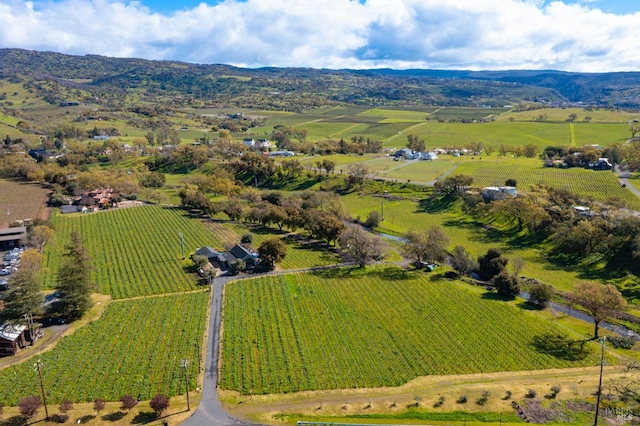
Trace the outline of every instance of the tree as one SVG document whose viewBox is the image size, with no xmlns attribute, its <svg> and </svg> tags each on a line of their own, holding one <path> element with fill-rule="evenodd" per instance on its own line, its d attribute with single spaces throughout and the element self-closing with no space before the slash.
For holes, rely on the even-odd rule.
<svg viewBox="0 0 640 426">
<path fill-rule="evenodd" d="M 18 403 L 18 407 L 21 414 L 27 418 L 31 418 L 36 415 L 41 405 L 41 398 L 38 396 L 31 396 L 25 397 L 20 399 Z"/>
<path fill-rule="evenodd" d="M 468 275 L 474 270 L 478 268 L 478 264 L 475 258 L 469 253 L 466 250 L 463 246 L 456 246 L 451 256 L 451 264 L 454 269 L 459 273 L 463 275 Z"/>
<path fill-rule="evenodd" d="M 505 183 L 505 187 L 506 186 L 516 187 L 517 185 L 517 180 L 513 178 L 508 178 L 510 179 L 506 179 Z"/>
<path fill-rule="evenodd" d="M 191 256 L 191 259 L 197 269 L 204 267 L 209 261 L 207 257 L 203 255 L 197 255 L 195 254 Z"/>
<path fill-rule="evenodd" d="M 73 408 L 73 404 L 71 401 L 67 400 L 63 400 L 60 404 L 58 408 L 60 412 L 63 416 L 65 420 L 68 418 L 67 412 L 72 410 Z"/>
<path fill-rule="evenodd" d="M 235 275 L 239 273 L 244 271 L 246 268 L 246 263 L 244 260 L 240 259 L 236 259 L 230 263 L 230 270 L 231 274 Z"/>
<path fill-rule="evenodd" d="M 230 219 L 230 220 L 234 221 L 238 220 L 243 217 L 245 205 L 246 205 L 241 199 L 235 198 L 230 198 L 224 206 L 223 211 Z"/>
<path fill-rule="evenodd" d="M 520 292 L 520 283 L 518 278 L 510 274 L 505 270 L 504 270 L 494 277 L 494 285 L 497 291 L 498 295 L 506 299 L 514 299 Z"/>
<path fill-rule="evenodd" d="M 520 274 L 526 263 L 525 260 L 519 257 L 515 257 L 511 259 L 511 267 L 513 271 L 513 276 L 518 277 Z"/>
<path fill-rule="evenodd" d="M 425 151 L 426 148 L 425 141 L 412 134 L 408 134 L 410 135 L 407 135 L 407 142 L 406 147 L 414 151 L 419 152 Z"/>
<path fill-rule="evenodd" d="M 241 241 L 241 244 L 251 245 L 253 242 L 253 234 L 249 233 L 244 233 L 246 234 L 243 234 L 240 241 Z"/>
<path fill-rule="evenodd" d="M 484 280 L 490 280 L 502 272 L 505 268 L 508 262 L 508 259 L 502 256 L 501 251 L 497 248 L 490 248 L 485 255 L 478 258 L 479 274 Z"/>
<path fill-rule="evenodd" d="M 56 291 L 60 294 L 60 299 L 56 304 L 55 308 L 57 312 L 71 319 L 79 319 L 92 305 L 91 296 L 94 286 L 90 279 L 90 273 L 91 269 L 90 260 L 79 234 L 75 231 L 71 233 L 70 242 L 65 248 L 63 263 L 59 271 L 56 287 Z"/>
<path fill-rule="evenodd" d="M 599 326 L 600 322 L 610 317 L 615 317 L 618 311 L 622 309 L 626 306 L 626 301 L 616 287 L 611 284 L 603 284 L 586 281 L 577 285 L 569 295 L 570 300 L 586 309 L 594 320 L 594 339 L 598 339 Z"/>
<path fill-rule="evenodd" d="M 93 409 L 99 416 L 100 411 L 104 410 L 106 404 L 105 400 L 101 398 L 96 398 L 93 405 Z"/>
<path fill-rule="evenodd" d="M 364 226 L 372 230 L 375 230 L 379 225 L 381 221 L 381 214 L 377 211 L 376 210 L 369 212 L 369 213 L 366 220 L 364 224 Z"/>
<path fill-rule="evenodd" d="M 463 192 L 465 188 L 469 187 L 473 182 L 473 177 L 469 175 L 457 175 L 453 176 L 448 176 L 445 178 L 436 182 L 434 186 L 435 191 L 437 194 L 441 194 L 449 196 L 458 196 Z"/>
<path fill-rule="evenodd" d="M 43 310 L 42 305 L 44 301 L 44 297 L 42 293 L 42 286 L 37 277 L 36 272 L 27 268 L 21 268 L 12 274 L 9 280 L 9 285 L 10 291 L 4 302 L 4 309 L 2 312 L 2 316 L 10 321 L 21 322 L 24 316 L 29 314 L 36 315 L 41 314 Z"/>
<path fill-rule="evenodd" d="M 383 249 L 384 245 L 381 238 L 366 231 L 358 225 L 353 224 L 349 224 L 340 236 L 340 244 L 347 254 L 355 260 L 358 265 L 362 268 L 372 261 L 381 258 L 384 253 Z"/>
<path fill-rule="evenodd" d="M 410 231 L 404 237 L 405 242 L 403 248 L 404 253 L 409 257 L 414 260 L 417 267 L 422 263 L 426 256 L 428 243 L 426 234 Z"/>
<path fill-rule="evenodd" d="M 432 262 L 441 262 L 445 260 L 447 256 L 447 247 L 449 243 L 449 239 L 442 229 L 434 225 L 425 232 L 421 233 L 410 231 L 405 235 L 404 253 L 415 261 L 417 268 L 423 261 Z"/>
<path fill-rule="evenodd" d="M 40 252 L 42 252 L 46 243 L 51 239 L 55 232 L 50 226 L 44 225 L 39 225 L 30 230 L 27 241 L 27 245 L 34 248 Z"/>
<path fill-rule="evenodd" d="M 170 398 L 168 396 L 161 394 L 157 394 L 151 399 L 150 404 L 151 409 L 155 412 L 157 417 L 160 417 L 162 413 L 168 409 L 169 405 Z"/>
<path fill-rule="evenodd" d="M 529 291 L 530 296 L 528 300 L 530 304 L 542 308 L 546 308 L 555 295 L 555 291 L 553 287 L 548 284 L 540 283 L 542 284 L 537 284 L 531 287 Z"/>
<path fill-rule="evenodd" d="M 266 240 L 262 242 L 258 249 L 259 258 L 260 258 L 266 269 L 270 270 L 274 268 L 275 263 L 279 262 L 285 258 L 287 254 L 287 248 L 285 244 L 281 239 L 277 238 L 272 238 Z"/>
<path fill-rule="evenodd" d="M 124 409 L 128 410 L 130 412 L 138 403 L 137 399 L 132 396 L 127 394 L 123 396 L 120 400 L 121 404 L 121 408 Z"/>
</svg>

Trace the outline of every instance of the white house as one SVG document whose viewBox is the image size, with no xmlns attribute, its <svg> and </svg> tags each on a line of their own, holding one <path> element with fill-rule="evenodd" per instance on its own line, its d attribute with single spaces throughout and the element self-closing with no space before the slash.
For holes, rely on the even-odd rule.
<svg viewBox="0 0 640 426">
<path fill-rule="evenodd" d="M 490 201 L 503 200 L 509 198 L 513 198 L 517 196 L 517 191 L 515 187 L 507 186 L 501 187 L 487 187 L 483 189 L 482 194 L 485 201 Z"/>
</svg>

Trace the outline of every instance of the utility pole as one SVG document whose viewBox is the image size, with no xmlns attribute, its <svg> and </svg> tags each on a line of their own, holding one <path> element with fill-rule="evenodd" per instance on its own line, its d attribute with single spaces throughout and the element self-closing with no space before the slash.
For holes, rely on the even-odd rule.
<svg viewBox="0 0 640 426">
<path fill-rule="evenodd" d="M 187 402 L 187 411 L 190 411 L 190 404 L 188 378 L 187 368 L 188 364 L 188 360 L 186 359 L 182 359 L 181 362 L 181 367 L 184 368 L 185 389 L 186 390 Z"/>
<path fill-rule="evenodd" d="M 46 419 L 48 419 L 49 418 L 45 392 L 42 374 L 41 369 L 41 361 L 38 359 L 34 365 L 35 372 L 36 371 L 37 371 L 39 378 L 42 395 L 43 403 L 45 411 Z"/>
<path fill-rule="evenodd" d="M 384 221 L 384 201 L 382 201 L 381 210 L 381 221 Z"/>
<path fill-rule="evenodd" d="M 182 232 L 179 231 L 179 234 L 181 242 L 181 248 L 182 260 L 186 259 L 185 258 L 184 240 L 184 236 Z"/>
<path fill-rule="evenodd" d="M 602 386 L 603 368 L 605 364 L 604 353 L 605 355 L 605 347 L 606 335 L 600 340 L 602 349 L 601 350 L 600 373 L 599 378 L 599 382 L 597 396 L 597 400 L 595 412 L 594 426 L 598 426 L 598 419 L 600 403 L 601 398 Z"/>
</svg>

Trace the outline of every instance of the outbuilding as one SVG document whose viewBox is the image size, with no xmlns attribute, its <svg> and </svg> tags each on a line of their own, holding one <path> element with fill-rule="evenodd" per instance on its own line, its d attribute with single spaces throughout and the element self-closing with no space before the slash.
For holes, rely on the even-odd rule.
<svg viewBox="0 0 640 426">
<path fill-rule="evenodd" d="M 5 325 L 0 326 L 0 356 L 15 355 L 23 348 L 27 346 L 27 342 L 26 333 L 27 327 L 23 325 L 3 324 Z"/>
</svg>

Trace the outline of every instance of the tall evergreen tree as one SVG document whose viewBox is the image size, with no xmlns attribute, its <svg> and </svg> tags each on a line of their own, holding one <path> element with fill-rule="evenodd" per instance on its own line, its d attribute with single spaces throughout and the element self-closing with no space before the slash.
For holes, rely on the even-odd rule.
<svg viewBox="0 0 640 426">
<path fill-rule="evenodd" d="M 58 275 L 56 290 L 60 295 L 60 300 L 56 306 L 56 311 L 61 314 L 71 319 L 78 319 L 92 306 L 91 295 L 94 289 L 94 285 L 90 282 L 90 270 L 91 272 L 90 260 L 79 234 L 72 231 L 70 242 L 65 248 L 63 264 L 60 269 Z"/>
<path fill-rule="evenodd" d="M 34 315 L 41 315 L 43 308 L 43 294 L 41 293 L 42 287 L 38 279 L 36 271 L 29 268 L 21 268 L 11 276 L 9 283 L 10 291 L 4 302 L 5 308 L 1 315 L 8 321 L 21 323 L 25 321 L 24 317 L 29 314 Z"/>
</svg>

